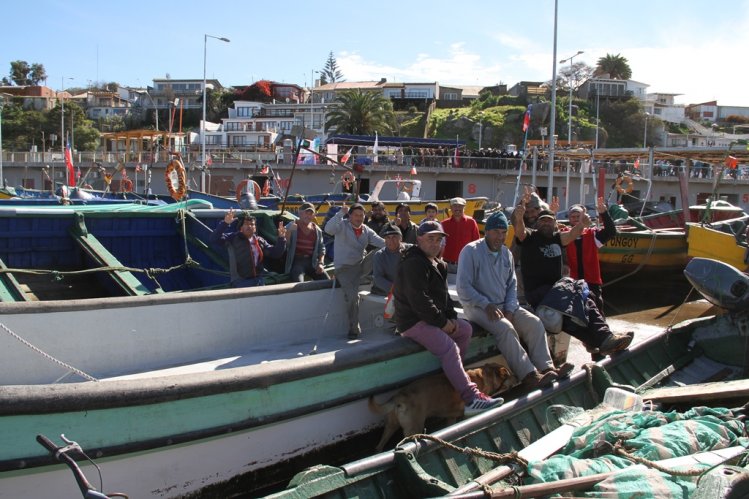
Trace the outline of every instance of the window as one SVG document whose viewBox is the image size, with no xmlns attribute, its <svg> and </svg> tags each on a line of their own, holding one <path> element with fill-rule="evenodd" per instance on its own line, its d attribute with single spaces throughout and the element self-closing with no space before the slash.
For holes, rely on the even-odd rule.
<svg viewBox="0 0 749 499">
<path fill-rule="evenodd" d="M 254 115 L 253 110 L 254 112 L 254 108 L 245 106 L 237 108 L 236 113 L 237 111 L 237 117 L 251 117 Z"/>
<path fill-rule="evenodd" d="M 240 136 L 233 136 L 232 139 L 232 146 L 242 146 L 247 145 L 247 137 L 242 135 Z"/>
<path fill-rule="evenodd" d="M 456 100 L 458 99 L 458 95 L 457 92 L 445 92 L 444 95 L 444 100 Z"/>
</svg>

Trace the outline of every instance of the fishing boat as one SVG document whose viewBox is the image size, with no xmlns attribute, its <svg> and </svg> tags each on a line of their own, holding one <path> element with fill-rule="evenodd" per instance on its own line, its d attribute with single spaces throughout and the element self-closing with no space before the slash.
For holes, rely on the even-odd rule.
<svg viewBox="0 0 749 499">
<path fill-rule="evenodd" d="M 225 210 L 217 210 L 203 200 L 188 200 L 183 202 L 151 206 L 128 203 L 61 206 L 0 205 L 0 302 L 63 300 L 125 296 L 143 296 L 154 294 L 227 287 L 229 280 L 229 260 L 226 250 L 210 244 L 210 234 L 225 214 Z M 289 222 L 294 217 L 279 212 L 255 211 L 259 233 L 274 243 L 278 220 Z M 267 283 L 280 282 L 285 276 L 270 273 Z M 276 272 L 284 272 L 279 262 Z"/>
<path fill-rule="evenodd" d="M 317 465 L 297 474 L 286 489 L 268 497 L 278 498 L 321 497 L 533 497 L 573 491 L 579 496 L 590 490 L 594 497 L 615 497 L 636 492 L 637 497 L 725 497 L 726 482 L 717 479 L 728 474 L 746 481 L 749 477 L 746 468 L 732 467 L 746 451 L 744 412 L 727 408 L 743 406 L 749 393 L 745 338 L 749 314 L 749 276 L 713 260 L 693 259 L 684 272 L 706 298 L 725 309 L 718 315 L 690 319 L 658 332 L 627 351 L 597 363 L 548 388 L 521 395 L 502 406 L 429 435 L 417 435 L 403 440 L 394 449 L 339 466 Z M 700 470 L 691 476 L 671 476 L 654 468 L 667 471 L 685 466 Z M 640 331 L 655 325 L 639 324 Z M 698 484 L 697 474 L 705 474 Z M 701 447 L 698 441 L 712 443 Z"/>
<path fill-rule="evenodd" d="M 710 258 L 718 260 L 731 265 L 738 269 L 746 272 L 749 268 L 749 243 L 747 235 L 747 228 L 749 224 L 749 216 L 745 215 L 736 218 L 710 223 L 687 223 L 687 234 L 688 256 Z"/>
<path fill-rule="evenodd" d="M 383 304 L 367 300 L 361 307 L 362 340 L 347 340 L 345 305 L 340 289 L 331 286 L 334 280 L 247 288 L 155 294 L 144 296 L 46 302 L 1 303 L 0 363 L 3 381 L 0 402 L 0 497 L 66 497 L 60 490 L 66 472 L 52 461 L 34 441 L 36 433 L 71 436 L 99 460 L 109 490 L 125 490 L 133 497 L 177 497 L 249 473 L 271 469 L 308 452 L 346 440 L 376 427 L 380 420 L 367 411 L 367 396 L 387 391 L 440 369 L 438 360 L 418 345 L 381 327 Z M 466 360 L 475 361 L 498 354 L 492 337 L 474 337 Z"/>
</svg>

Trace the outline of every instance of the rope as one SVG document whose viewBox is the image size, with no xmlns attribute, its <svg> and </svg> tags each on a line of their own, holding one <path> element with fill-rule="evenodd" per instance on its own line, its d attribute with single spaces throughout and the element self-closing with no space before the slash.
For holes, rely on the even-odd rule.
<svg viewBox="0 0 749 499">
<path fill-rule="evenodd" d="M 78 369 L 70 365 L 65 363 L 50 355 L 40 349 L 21 337 L 2 323 L 0 323 L 0 328 L 1 328 L 14 338 L 32 350 L 38 353 L 49 360 L 63 367 L 89 381 L 97 381 L 99 380 Z"/>
<path fill-rule="evenodd" d="M 472 455 L 482 457 L 494 461 L 502 463 L 513 462 L 523 467 L 528 467 L 528 461 L 518 455 L 517 452 L 505 453 L 497 453 L 483 450 L 479 448 L 460 447 L 432 435 L 426 434 L 416 434 L 405 438 L 398 443 L 396 448 L 410 441 L 415 441 L 419 439 L 428 440 L 432 441 L 457 452 L 467 455 Z"/>
<path fill-rule="evenodd" d="M 642 464 L 669 475 L 676 476 L 682 476 L 686 477 L 693 476 L 701 476 L 705 471 L 704 469 L 698 469 L 676 470 L 667 468 L 653 461 L 633 455 L 626 451 L 624 448 L 623 440 L 618 440 L 614 446 L 614 451 L 621 456 L 638 464 Z"/>
<path fill-rule="evenodd" d="M 654 249 L 658 233 L 650 229 L 653 234 L 650 245 L 647 252 L 645 256 L 637 267 L 631 272 L 615 279 L 607 282 L 602 285 L 602 287 L 606 287 L 610 285 L 620 281 L 640 271 L 645 264 L 649 259 Z"/>
</svg>

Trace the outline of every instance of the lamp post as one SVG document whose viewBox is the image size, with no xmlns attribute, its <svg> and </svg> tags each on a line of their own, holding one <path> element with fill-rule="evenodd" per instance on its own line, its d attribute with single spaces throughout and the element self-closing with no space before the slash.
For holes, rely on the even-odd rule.
<svg viewBox="0 0 749 499">
<path fill-rule="evenodd" d="M 201 136 L 201 190 L 205 193 L 205 184 L 206 180 L 205 169 L 205 146 L 206 142 L 205 131 L 207 95 L 206 86 L 206 74 L 207 52 L 207 38 L 213 38 L 227 43 L 231 41 L 224 37 L 220 37 L 204 34 L 204 57 L 203 64 L 202 107 Z"/>
<path fill-rule="evenodd" d="M 571 136 L 572 114 L 572 95 L 573 91 L 572 82 L 572 64 L 573 58 L 585 52 L 579 51 L 573 55 L 566 59 L 561 60 L 559 64 L 563 64 L 569 61 L 570 65 L 569 90 L 569 110 L 568 133 L 568 147 L 572 146 L 571 145 Z"/>
<path fill-rule="evenodd" d="M 314 75 L 315 73 L 319 74 L 321 72 L 316 70 L 311 70 L 310 96 L 310 112 L 311 116 L 310 123 L 310 127 L 313 131 L 315 129 L 314 122 L 314 88 L 315 84 L 314 79 Z"/>
<path fill-rule="evenodd" d="M 482 148 L 482 137 L 483 121 L 482 123 L 483 116 L 483 112 L 479 112 L 479 127 L 480 125 L 479 134 L 479 138 L 478 147 L 480 151 Z"/>
<path fill-rule="evenodd" d="M 647 149 L 647 136 L 648 120 L 650 116 L 650 114 L 646 112 L 645 115 L 645 125 L 644 130 L 643 147 Z"/>
<path fill-rule="evenodd" d="M 0 182 L 3 186 L 5 185 L 4 181 L 3 172 L 3 158 L 2 135 L 2 113 L 4 105 L 4 97 L 0 96 Z"/>
<path fill-rule="evenodd" d="M 63 92 L 65 92 L 65 85 L 64 83 L 66 79 L 64 76 L 61 79 L 61 90 L 60 94 L 61 112 L 61 150 L 64 154 L 65 147 L 65 143 L 64 116 L 64 98 L 62 95 Z M 68 77 L 67 80 L 73 80 L 73 77 Z"/>
</svg>

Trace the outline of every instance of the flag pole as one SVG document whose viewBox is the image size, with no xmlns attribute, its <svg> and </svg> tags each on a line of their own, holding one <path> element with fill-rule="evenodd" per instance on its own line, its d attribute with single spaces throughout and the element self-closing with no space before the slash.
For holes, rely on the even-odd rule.
<svg viewBox="0 0 749 499">
<path fill-rule="evenodd" d="M 531 105 L 529 104 L 523 119 L 524 136 L 523 143 L 523 156 L 520 164 L 518 168 L 518 173 L 516 181 L 516 185 L 512 207 L 516 206 L 520 195 L 520 184 L 523 167 L 525 164 L 527 157 L 527 152 L 526 148 L 527 142 L 528 132 L 530 128 L 530 119 Z"/>
</svg>

